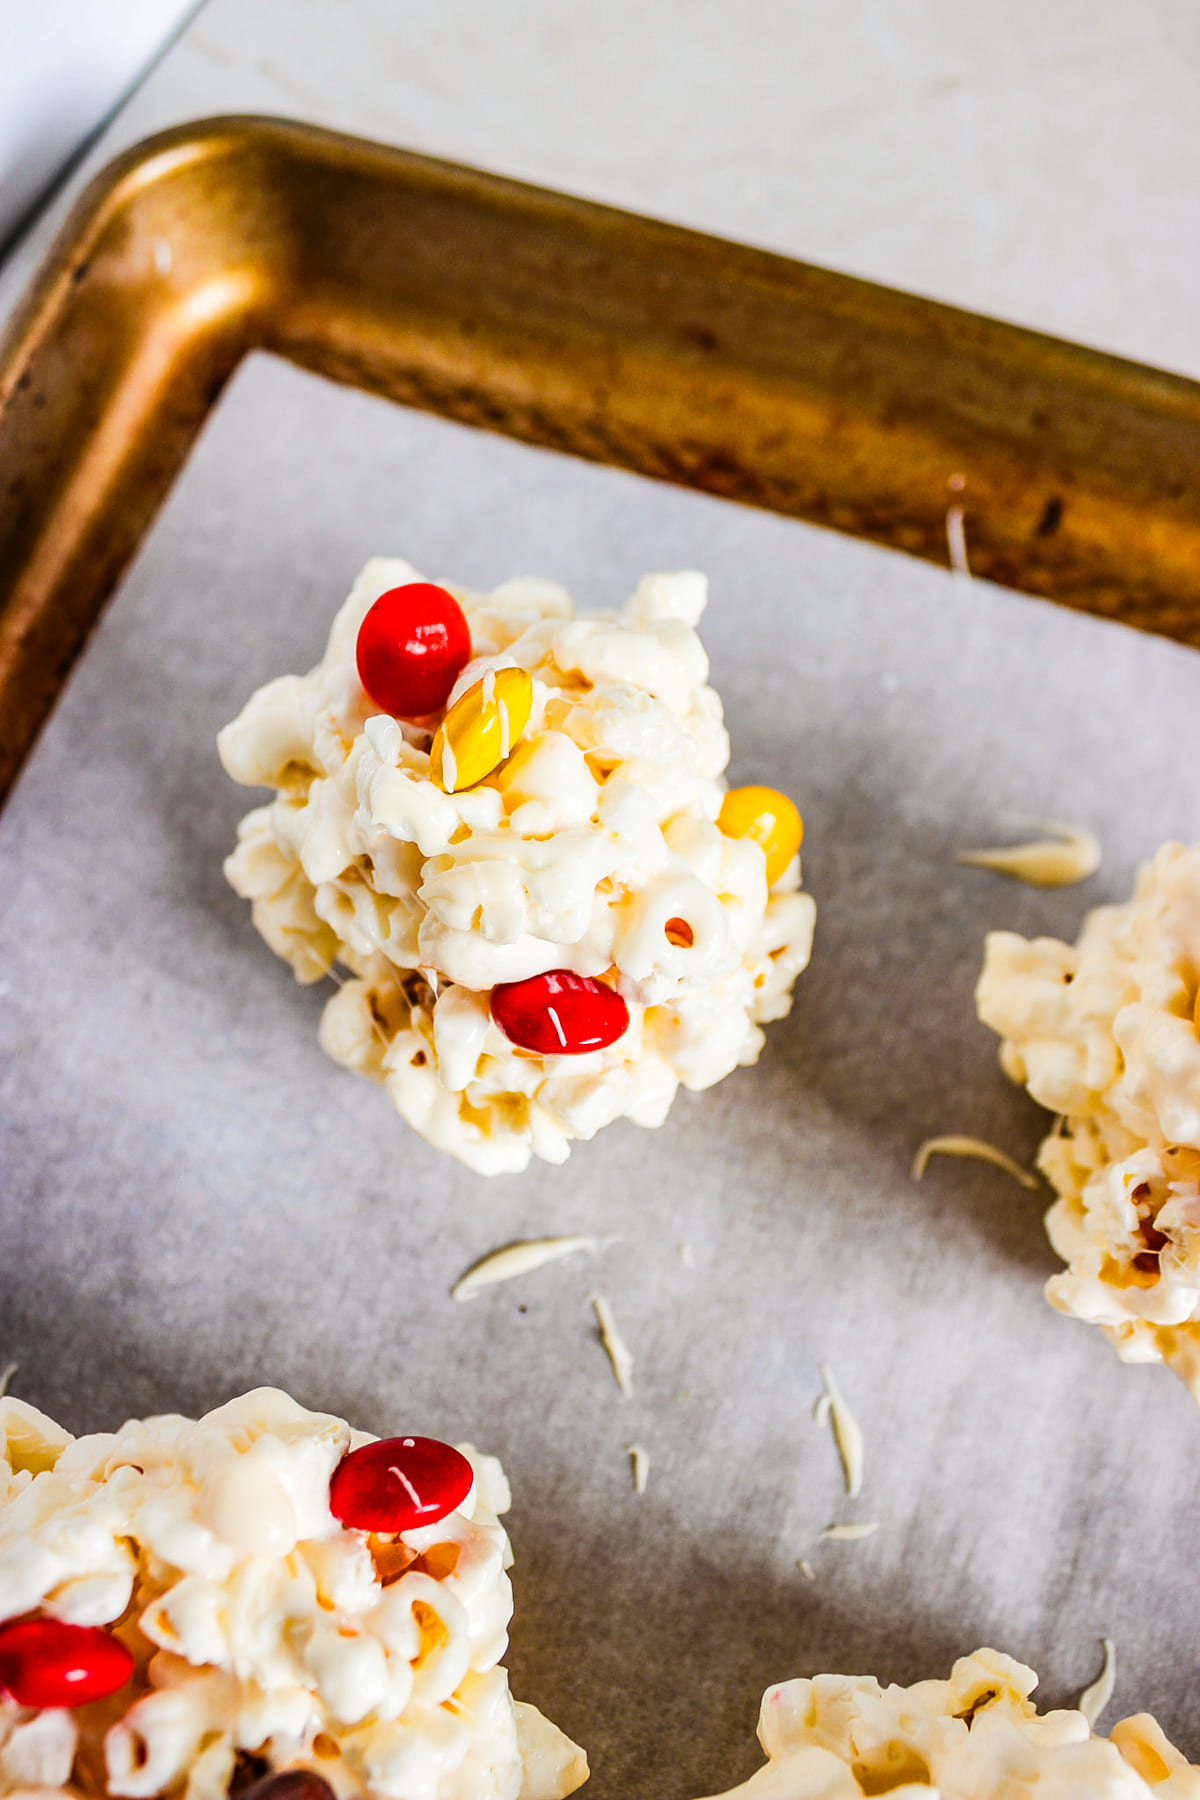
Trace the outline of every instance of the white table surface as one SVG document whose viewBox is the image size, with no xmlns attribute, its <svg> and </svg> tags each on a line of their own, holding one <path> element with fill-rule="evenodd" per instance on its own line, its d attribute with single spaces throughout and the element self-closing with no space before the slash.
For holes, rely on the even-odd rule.
<svg viewBox="0 0 1200 1800">
<path fill-rule="evenodd" d="M 1001 0 L 982 8 L 945 0 L 617 0 L 597 7 L 525 0 L 210 0 L 106 132 L 68 193 L 126 143 L 191 116 L 245 110 L 295 116 L 518 176 L 755 243 L 1200 376 L 1200 8 L 1191 0 Z M 59 200 L 0 277 L 0 307 L 11 304 L 65 207 Z"/>
<path fill-rule="evenodd" d="M 379 1430 L 406 1403 L 424 1428 L 472 1435 L 505 1455 L 517 1492 L 516 1681 L 596 1752 L 595 1800 L 680 1800 L 750 1770 L 755 1699 L 766 1681 L 836 1663 L 911 1681 L 988 1638 L 1036 1661 L 1060 1704 L 1095 1674 L 1100 1633 L 1118 1638 L 1118 1713 L 1152 1706 L 1194 1755 L 1189 1592 L 1200 1419 L 1168 1374 L 1121 1369 L 1097 1335 L 1055 1317 L 1037 1293 L 1053 1262 L 1032 1206 L 990 1170 L 945 1167 L 914 1189 L 907 1157 L 925 1131 L 972 1128 L 1027 1157 L 1046 1121 L 1002 1081 L 969 1001 L 988 925 L 1072 933 L 1085 906 L 1128 891 L 1133 864 L 1167 834 L 1196 835 L 1197 664 L 1192 654 L 797 525 L 450 427 L 259 361 L 240 374 L 75 677 L 0 825 L 0 957 L 12 1199 L 0 1238 L 0 1298 L 29 1395 L 82 1427 L 114 1407 L 211 1403 L 224 1381 L 272 1377 Z M 649 566 L 699 562 L 715 579 L 708 635 L 736 744 L 734 772 L 795 788 L 809 821 L 805 876 L 821 907 L 815 962 L 763 1060 L 650 1135 L 618 1127 L 567 1166 L 487 1189 L 408 1137 L 377 1093 L 328 1067 L 315 1047 L 313 1006 L 257 941 L 218 872 L 241 800 L 215 769 L 211 736 L 259 678 L 307 663 L 356 563 L 377 548 L 483 583 L 529 567 L 564 576 L 594 605 Z M 1190 3 L 956 5 L 608 5 L 211 0 L 88 159 L 191 115 L 249 109 L 306 117 L 748 239 L 1199 375 L 1200 17 Z M 1108 858 L 1088 888 L 1046 897 L 953 867 L 954 846 L 1003 831 L 1018 811 L 1082 818 L 1102 831 Z M 867 1425 L 874 1540 L 824 1556 L 813 1588 L 795 1563 L 842 1501 L 831 1445 L 805 1421 L 820 1356 L 833 1362 Z M 445 1290 L 469 1260 L 510 1236 L 611 1225 L 626 1235 L 602 1265 L 454 1310 Z M 641 1357 L 638 1398 L 621 1404 L 593 1341 L 586 1293 L 601 1281 Z M 70 197 L 60 200 L 0 276 L 0 306 L 11 305 Z M 623 1446 L 654 1440 L 652 1488 L 634 1502 Z M 677 1261 L 676 1235 L 698 1248 L 694 1275 Z M 323 1130 L 334 1096 L 351 1136 Z M 1139 694 L 1136 732 L 1112 729 Z"/>
<path fill-rule="evenodd" d="M 102 8 L 88 0 L 6 0 L 0 16 L 0 245 L 6 242 L 68 162 L 135 85 L 194 6 L 197 0 L 106 0 Z"/>
</svg>

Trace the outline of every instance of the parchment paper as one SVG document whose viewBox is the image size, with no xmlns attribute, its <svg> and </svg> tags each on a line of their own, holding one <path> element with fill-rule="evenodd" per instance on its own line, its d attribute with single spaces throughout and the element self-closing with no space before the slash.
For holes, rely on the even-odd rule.
<svg viewBox="0 0 1200 1800">
<path fill-rule="evenodd" d="M 989 1642 L 1036 1665 L 1047 1701 L 1069 1701 L 1098 1671 L 1102 1633 L 1119 1649 L 1113 1718 L 1145 1706 L 1198 1758 L 1194 1568 L 1200 1415 L 1169 1373 L 1121 1367 L 1099 1334 L 1051 1312 L 1039 1290 L 1055 1265 L 1034 1199 L 993 1169 L 942 1161 L 912 1184 L 912 1148 L 928 1132 L 974 1131 L 1028 1161 L 1048 1119 L 1003 1080 L 970 998 L 989 926 L 1074 935 L 1086 905 L 1127 895 L 1137 862 L 1200 824 L 1200 659 L 1190 652 L 768 516 L 513 445 L 341 391 L 262 359 L 239 376 L 84 659 L 0 823 L 0 1091 L 4 1146 L 0 1358 L 20 1363 L 13 1389 L 79 1430 L 114 1426 L 128 1413 L 201 1409 L 263 1381 L 375 1430 L 469 1438 L 502 1456 L 515 1488 L 513 1684 L 590 1749 L 595 1800 L 688 1800 L 750 1773 L 758 1695 L 770 1680 L 832 1668 L 910 1682 Z M 485 1181 L 431 1150 L 400 1122 L 381 1091 L 330 1065 L 315 1040 L 324 991 L 302 990 L 258 939 L 219 867 L 250 796 L 223 777 L 212 739 L 259 682 L 317 659 L 333 612 L 366 555 L 380 550 L 481 586 L 527 571 L 563 578 L 586 605 L 620 601 L 645 569 L 700 566 L 712 579 L 704 633 L 734 742 L 733 778 L 770 781 L 794 794 L 806 819 L 805 880 L 820 905 L 814 961 L 758 1066 L 677 1105 L 658 1134 L 619 1124 L 557 1168 Z M 1083 887 L 1045 894 L 953 863 L 956 848 L 1010 838 L 1044 815 L 1091 825 L 1106 844 L 1102 872 Z M 561 1264 L 457 1306 L 447 1290 L 475 1257 L 515 1237 L 577 1231 L 622 1234 L 598 1261 Z M 830 1363 L 867 1435 L 862 1501 L 848 1503 L 830 1433 L 811 1422 L 820 1359 Z M 634 1399 L 622 1400 L 597 1340 L 589 1294 L 604 1291 L 637 1358 Z M 878 1518 L 870 1540 L 813 1546 L 827 1522 Z M 652 1457 L 648 1492 L 635 1497 L 625 1447 L 638 1441 Z"/>
</svg>

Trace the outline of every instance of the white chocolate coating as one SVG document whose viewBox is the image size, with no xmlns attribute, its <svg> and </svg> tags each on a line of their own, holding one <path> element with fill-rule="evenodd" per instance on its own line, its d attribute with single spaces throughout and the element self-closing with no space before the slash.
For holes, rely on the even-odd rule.
<svg viewBox="0 0 1200 1800">
<path fill-rule="evenodd" d="M 310 1767 L 326 1777 L 341 1800 L 362 1794 L 404 1800 L 558 1800 L 587 1777 L 584 1755 L 531 1707 L 514 1708 L 501 1662 L 512 1608 L 509 1541 L 497 1518 L 510 1501 L 500 1464 L 464 1445 L 476 1478 L 461 1508 L 444 1519 L 382 1543 L 337 1522 L 329 1508 L 329 1479 L 347 1451 L 372 1440 L 331 1415 L 309 1413 L 280 1391 L 260 1388 L 195 1421 L 171 1415 L 126 1423 L 119 1431 L 73 1439 L 20 1400 L 0 1398 L 0 1622 L 37 1610 L 75 1624 L 112 1626 L 135 1657 L 135 1676 L 113 1699 L 72 1711 L 24 1709 L 0 1697 L 0 1795 L 36 1789 L 225 1800 L 239 1751 L 261 1758 L 273 1768 Z"/>
<path fill-rule="evenodd" d="M 1037 1160 L 1060 1197 L 1047 1214 L 1048 1235 L 1069 1268 L 1048 1282 L 1046 1295 L 1058 1309 L 1102 1326 L 1123 1360 L 1167 1362 L 1200 1402 L 1200 1037 L 1196 1022 L 1200 959 L 1200 849 L 1168 843 L 1140 873 L 1132 901 L 1089 912 L 1075 947 L 1047 937 L 1030 941 L 1008 932 L 990 933 L 976 995 L 979 1017 L 1002 1036 L 1001 1066 L 1039 1102 L 1060 1115 L 1059 1128 L 1044 1141 Z"/>
<path fill-rule="evenodd" d="M 488 597 L 452 589 L 470 624 L 473 656 L 453 689 L 451 703 L 494 668 L 520 666 L 533 677 L 533 715 L 512 757 L 480 785 L 449 795 L 429 776 L 430 720 L 423 729 L 378 713 L 359 684 L 354 653 L 360 621 L 380 593 L 419 577 L 400 560 L 373 559 L 335 619 L 324 659 L 307 677 L 286 676 L 264 686 L 217 740 L 226 770 L 239 783 L 276 788 L 276 799 L 245 817 L 226 872 L 268 944 L 308 983 L 343 965 L 352 975 L 323 1013 L 321 1044 L 338 1063 L 383 1082 L 400 1113 L 428 1139 L 484 1174 L 522 1169 L 533 1154 L 555 1163 L 617 1116 L 660 1125 L 680 1084 L 699 1090 L 759 1056 L 762 1024 L 789 1011 L 793 979 L 808 962 L 816 907 L 799 889 L 798 858 L 767 893 L 764 852 L 753 840 L 727 838 L 716 827 L 729 744 L 696 625 L 706 600 L 705 578 L 693 573 L 647 576 L 621 614 L 575 619 L 567 591 L 546 580 L 510 580 Z M 561 968 L 612 980 L 630 1008 L 630 1030 L 612 1047 L 583 1055 L 543 1057 L 515 1048 L 490 1017 L 492 987 Z M 665 926 L 676 919 L 691 927 L 691 945 L 670 941 Z"/>
<path fill-rule="evenodd" d="M 876 1680 L 828 1674 L 771 1687 L 763 1697 L 758 1734 L 769 1763 L 722 1800 L 859 1800 L 859 1796 L 887 1794 L 903 1800 L 1067 1800 L 1200 1800 L 1200 1773 L 1171 1746 L 1153 1719 L 1143 1714 L 1122 1721 L 1107 1738 L 1093 1734 L 1083 1713 L 1071 1709 L 1039 1714 L 1029 1697 L 1038 1680 L 1034 1672 L 1000 1653 L 984 1649 L 955 1663 L 949 1679 L 882 1688 Z"/>
</svg>

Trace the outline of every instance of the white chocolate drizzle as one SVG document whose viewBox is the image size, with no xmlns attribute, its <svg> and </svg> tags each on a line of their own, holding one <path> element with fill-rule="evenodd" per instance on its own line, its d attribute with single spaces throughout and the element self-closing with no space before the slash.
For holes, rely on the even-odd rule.
<svg viewBox="0 0 1200 1800">
<path fill-rule="evenodd" d="M 443 732 L 442 739 L 442 785 L 448 795 L 455 792 L 457 784 L 457 762 L 450 741 L 448 733 Z"/>
</svg>

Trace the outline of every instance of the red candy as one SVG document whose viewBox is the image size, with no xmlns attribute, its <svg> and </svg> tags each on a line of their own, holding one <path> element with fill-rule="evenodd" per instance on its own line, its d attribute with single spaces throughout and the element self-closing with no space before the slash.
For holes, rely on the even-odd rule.
<svg viewBox="0 0 1200 1800">
<path fill-rule="evenodd" d="M 468 621 L 450 593 L 429 583 L 412 583 L 384 592 L 368 611 L 357 634 L 356 657 L 359 678 L 370 699 L 384 711 L 401 718 L 419 718 L 439 711 L 446 703 L 455 681 L 472 654 Z"/>
<path fill-rule="evenodd" d="M 625 1000 L 605 983 L 564 970 L 555 970 L 518 982 L 501 984 L 492 989 L 491 1015 L 508 1038 L 519 1047 L 544 1055 L 581 1054 L 607 1047 L 623 1036 L 630 1022 Z"/>
<path fill-rule="evenodd" d="M 348 1527 L 375 1532 L 399 1532 L 435 1523 L 463 1504 L 471 1488 L 474 1474 L 468 1459 L 450 1445 L 423 1437 L 404 1437 L 377 1441 L 350 1452 L 336 1469 L 330 1485 L 330 1507 L 333 1515 Z"/>
<path fill-rule="evenodd" d="M 102 1629 L 75 1625 L 41 1616 L 0 1626 L 0 1691 L 7 1692 L 18 1705 L 34 1708 L 70 1708 L 108 1697 L 126 1683 L 134 1668 L 132 1655 L 120 1641 Z"/>
</svg>

